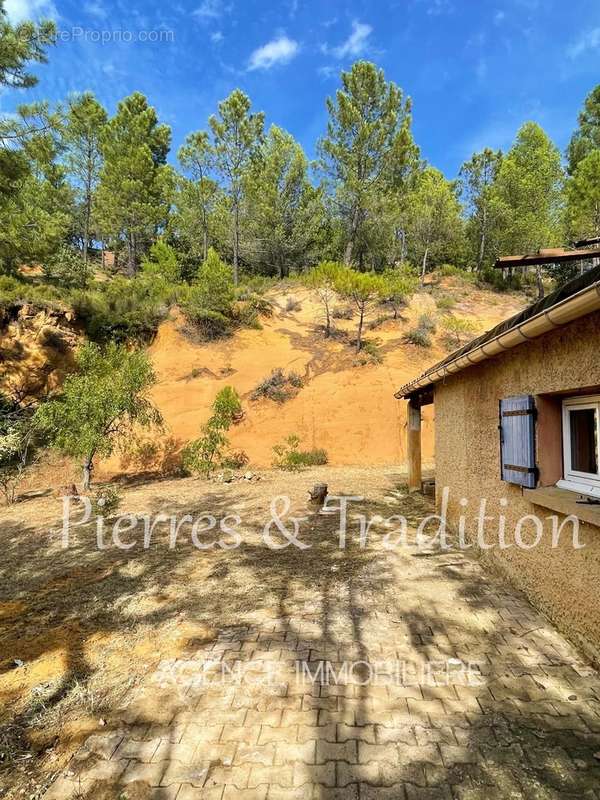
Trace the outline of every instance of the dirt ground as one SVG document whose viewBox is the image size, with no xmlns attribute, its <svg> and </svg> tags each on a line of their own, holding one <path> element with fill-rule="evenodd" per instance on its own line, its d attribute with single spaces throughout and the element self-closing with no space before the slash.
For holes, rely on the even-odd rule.
<svg viewBox="0 0 600 800">
<path fill-rule="evenodd" d="M 364 339 L 377 346 L 383 363 L 358 360 L 352 342 L 356 334 L 356 319 L 334 319 L 334 336 L 325 340 L 322 328 L 323 314 L 315 294 L 298 285 L 280 285 L 266 293 L 273 306 L 273 316 L 261 318 L 261 329 L 240 329 L 229 338 L 209 343 L 199 341 L 176 308 L 161 325 L 148 351 L 159 379 L 151 394 L 165 421 L 164 433 L 140 433 L 139 440 L 107 461 L 96 465 L 96 477 L 101 480 L 144 473 L 157 476 L 172 473 L 182 446 L 197 437 L 218 391 L 226 385 L 234 386 L 242 398 L 245 417 L 231 432 L 232 447 L 246 452 L 251 468 L 270 468 L 274 446 L 291 434 L 299 435 L 303 448 L 325 448 L 332 466 L 366 463 L 375 466 L 399 464 L 405 460 L 406 403 L 393 399 L 395 391 L 458 345 L 450 342 L 443 326 L 444 312 L 435 305 L 440 298 L 453 298 L 453 313 L 472 321 L 475 335 L 522 309 L 527 299 L 520 293 L 500 294 L 477 287 L 458 278 L 442 278 L 415 295 L 395 320 L 390 309 L 376 309 L 367 320 Z M 69 315 L 26 308 L 0 331 L 0 350 L 16 357 L 0 362 L 0 387 L 24 386 L 35 395 L 58 386 L 72 363 L 74 349 L 82 335 Z M 49 453 L 22 484 L 21 492 L 65 486 L 80 479 L 79 466 Z M 304 384 L 296 396 L 282 404 L 264 398 L 252 399 L 253 390 L 276 369 L 298 372 Z M 404 337 L 425 314 L 438 325 L 429 348 L 407 344 Z M 433 409 L 424 409 L 423 454 L 426 464 L 433 458 Z M 350 308 L 339 300 L 334 307 Z"/>
<path fill-rule="evenodd" d="M 164 658 L 178 656 L 193 642 L 203 641 L 279 596 L 283 576 L 269 567 L 270 549 L 256 547 L 256 540 L 270 516 L 270 498 L 282 494 L 289 495 L 296 514 L 310 514 L 306 490 L 325 476 L 331 492 L 365 496 L 369 507 L 395 501 L 389 499 L 403 479 L 400 469 L 322 468 L 298 473 L 262 472 L 258 481 L 220 485 L 195 479 L 164 481 L 127 489 L 119 513 L 194 515 L 239 513 L 243 521 L 241 528 L 252 539 L 249 550 L 197 550 L 190 540 L 189 525 L 174 551 L 169 549 L 167 523 L 156 526 L 156 545 L 144 550 L 142 543 L 126 551 L 113 547 L 97 550 L 94 522 L 76 530 L 69 548 L 62 549 L 62 501 L 53 496 L 30 500 L 0 511 L 0 705 L 0 786 L 5 792 L 1 797 L 35 796 L 36 787 L 45 786 L 91 731 L 99 730 L 129 690 Z M 351 561 L 347 568 L 353 570 L 359 566 Z M 74 521 L 83 512 L 74 509 Z"/>
</svg>

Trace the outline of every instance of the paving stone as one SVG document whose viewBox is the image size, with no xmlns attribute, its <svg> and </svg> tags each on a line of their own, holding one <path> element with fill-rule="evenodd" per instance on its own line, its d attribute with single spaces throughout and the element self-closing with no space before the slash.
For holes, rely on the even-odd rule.
<svg viewBox="0 0 600 800">
<path fill-rule="evenodd" d="M 332 761 L 320 765 L 295 763 L 293 771 L 293 778 L 294 786 L 301 786 L 307 784 L 314 786 L 325 786 L 334 787 L 336 784 L 336 763 Z"/>
<path fill-rule="evenodd" d="M 174 787 L 177 792 L 175 796 L 178 800 L 222 800 L 225 786 L 214 786 L 210 787 L 206 786 L 200 788 L 187 784 Z"/>
<path fill-rule="evenodd" d="M 366 742 L 375 744 L 376 738 L 374 725 L 356 726 L 352 726 L 344 724 L 337 724 L 337 742 L 353 741 L 353 740 Z"/>
<path fill-rule="evenodd" d="M 347 761 L 351 763 L 356 763 L 358 759 L 358 750 L 356 741 L 349 741 L 342 743 L 333 743 L 319 740 L 317 743 L 317 763 L 324 763 L 331 760 L 338 761 Z"/>
<path fill-rule="evenodd" d="M 276 749 L 275 764 L 282 764 L 293 763 L 297 761 L 307 764 L 314 764 L 316 757 L 316 748 L 317 744 L 314 740 L 301 743 L 285 743 L 281 742 L 277 743 Z"/>
<path fill-rule="evenodd" d="M 161 743 L 161 739 L 155 739 L 148 741 L 139 741 L 125 737 L 114 753 L 114 759 L 132 759 L 143 762 L 150 762 L 154 754 Z"/>
</svg>

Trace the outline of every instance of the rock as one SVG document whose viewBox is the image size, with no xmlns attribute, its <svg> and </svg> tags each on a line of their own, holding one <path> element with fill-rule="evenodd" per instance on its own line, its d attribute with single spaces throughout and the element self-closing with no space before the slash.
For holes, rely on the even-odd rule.
<svg viewBox="0 0 600 800">
<path fill-rule="evenodd" d="M 16 668 L 20 668 L 24 666 L 24 662 L 20 659 L 16 658 L 12 660 L 15 667 Z"/>
<path fill-rule="evenodd" d="M 311 491 L 309 490 L 310 501 L 322 507 L 325 502 L 328 491 L 328 486 L 325 484 L 316 484 Z"/>
<path fill-rule="evenodd" d="M 252 480 L 254 476 L 252 472 L 246 472 L 243 477 L 244 477 L 244 480 L 250 481 Z"/>
</svg>

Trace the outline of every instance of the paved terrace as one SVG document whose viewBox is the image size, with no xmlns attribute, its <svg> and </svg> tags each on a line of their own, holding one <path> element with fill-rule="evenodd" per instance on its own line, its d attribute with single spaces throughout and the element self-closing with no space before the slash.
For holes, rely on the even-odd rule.
<svg viewBox="0 0 600 800">
<path fill-rule="evenodd" d="M 257 539 L 221 556 L 219 579 L 213 586 L 224 608 L 242 583 L 248 607 L 235 623 L 222 626 L 210 641 L 190 642 L 178 660 L 164 659 L 100 732 L 91 736 L 45 795 L 45 800 L 76 798 L 154 798 L 162 800 L 284 800 L 314 798 L 349 800 L 510 800 L 520 798 L 564 798 L 600 800 L 600 677 L 525 598 L 482 567 L 470 554 L 409 547 L 392 552 L 381 550 L 382 527 L 365 549 L 355 540 L 341 553 L 335 545 L 336 520 L 315 513 L 303 538 L 313 546 L 302 553 L 294 547 L 268 552 Z M 365 513 L 403 513 L 414 521 L 429 510 L 426 500 L 410 498 L 389 483 L 383 500 L 356 506 Z M 327 661 L 335 671 L 354 666 L 341 678 L 317 669 Z M 305 478 L 289 477 L 298 495 L 303 495 Z M 376 664 L 375 679 L 367 683 L 369 668 L 356 662 Z M 227 571 L 239 569 L 237 583 L 227 583 Z M 299 669 L 298 662 L 307 664 L 315 680 Z M 469 681 L 465 662 L 475 663 Z"/>
</svg>

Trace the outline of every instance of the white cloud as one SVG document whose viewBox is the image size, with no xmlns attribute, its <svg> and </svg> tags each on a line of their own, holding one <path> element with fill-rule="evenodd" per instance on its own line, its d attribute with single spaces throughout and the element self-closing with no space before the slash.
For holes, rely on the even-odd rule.
<svg viewBox="0 0 600 800">
<path fill-rule="evenodd" d="M 431 16 L 436 16 L 453 12 L 454 8 L 449 0 L 433 0 L 427 9 L 427 14 Z"/>
<path fill-rule="evenodd" d="M 58 14 L 56 9 L 52 0 L 6 0 L 5 9 L 9 20 L 14 24 L 19 23 L 25 20 L 35 20 L 42 17 L 57 18 Z"/>
<path fill-rule="evenodd" d="M 367 49 L 369 37 L 372 31 L 372 26 L 355 20 L 352 24 L 352 31 L 348 38 L 340 45 L 331 50 L 334 56 L 340 59 L 350 55 L 355 56 L 359 55 Z M 328 47 L 323 47 L 324 51 L 328 51 Z"/>
<path fill-rule="evenodd" d="M 497 10 L 494 16 L 494 23 L 497 25 L 501 24 L 504 20 L 506 16 L 505 12 L 502 10 Z"/>
<path fill-rule="evenodd" d="M 600 46 L 600 27 L 596 27 L 585 32 L 574 42 L 567 48 L 567 54 L 570 59 L 576 59 L 588 51 L 598 49 Z"/>
<path fill-rule="evenodd" d="M 193 15 L 203 20 L 219 19 L 224 14 L 231 10 L 231 6 L 226 6 L 219 0 L 203 0 L 200 6 L 193 11 Z"/>
<path fill-rule="evenodd" d="M 248 67 L 249 70 L 264 69 L 269 69 L 277 64 L 285 64 L 292 60 L 297 54 L 299 50 L 298 42 L 283 35 L 281 35 L 261 47 L 256 49 L 250 56 Z"/>
<path fill-rule="evenodd" d="M 90 15 L 99 19 L 103 19 L 107 18 L 108 14 L 106 9 L 99 0 L 91 0 L 84 5 L 84 10 Z"/>
<path fill-rule="evenodd" d="M 221 31 L 215 31 L 210 35 L 211 40 L 214 44 L 218 44 L 222 42 L 224 38 L 224 37 Z"/>
</svg>

